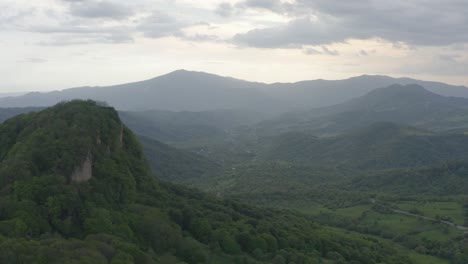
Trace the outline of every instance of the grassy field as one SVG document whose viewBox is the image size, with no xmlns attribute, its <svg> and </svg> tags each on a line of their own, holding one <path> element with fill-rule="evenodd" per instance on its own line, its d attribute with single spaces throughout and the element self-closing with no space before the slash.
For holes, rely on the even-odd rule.
<svg viewBox="0 0 468 264">
<path fill-rule="evenodd" d="M 426 202 L 408 201 L 403 202 L 399 202 L 395 204 L 403 211 L 409 211 L 415 208 L 422 212 L 426 216 L 434 218 L 438 216 L 443 217 L 449 217 L 455 224 L 463 225 L 464 221 L 464 209 L 460 203 L 452 202 Z"/>
<path fill-rule="evenodd" d="M 365 211 L 371 210 L 372 205 L 368 204 L 370 205 L 361 205 L 352 207 L 336 209 L 335 212 L 340 215 L 349 217 L 353 218 L 357 218 L 361 216 Z"/>
<path fill-rule="evenodd" d="M 417 253 L 412 252 L 408 254 L 409 258 L 417 264 L 447 264 L 450 262 L 436 257 L 426 255 L 422 255 Z"/>
<path fill-rule="evenodd" d="M 317 216 L 323 224 L 330 224 L 328 218 L 320 218 L 320 215 L 331 215 L 332 220 L 336 214 L 336 219 L 348 219 L 348 221 L 344 220 L 338 223 L 345 223 L 353 225 L 349 230 L 353 230 L 392 241 L 398 243 L 408 251 L 408 255 L 415 263 L 426 264 L 445 264 L 450 262 L 433 256 L 419 254 L 413 250 L 418 241 L 432 241 L 436 243 L 449 243 L 452 241 L 458 241 L 463 232 L 447 225 L 428 220 L 421 219 L 417 217 L 398 213 L 373 210 L 374 204 L 368 203 L 349 207 L 337 208 L 332 209 L 313 201 L 299 200 L 281 200 L 274 203 L 273 207 L 296 210 L 309 215 Z M 465 211 L 461 203 L 441 201 L 422 202 L 416 201 L 400 201 L 391 203 L 391 207 L 398 207 L 400 210 L 409 212 L 413 209 L 417 209 L 426 216 L 434 218 L 438 217 L 449 217 L 454 223 L 463 224 Z M 397 241 L 411 241 L 416 244 L 409 247 L 404 246 L 404 244 Z M 348 226 L 347 227 L 341 230 L 348 230 Z M 344 227 L 339 225 L 336 227 L 342 228 Z"/>
</svg>

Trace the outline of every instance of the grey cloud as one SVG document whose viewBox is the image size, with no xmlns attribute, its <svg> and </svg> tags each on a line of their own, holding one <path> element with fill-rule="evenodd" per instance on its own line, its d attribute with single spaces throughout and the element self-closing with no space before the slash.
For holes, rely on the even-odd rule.
<svg viewBox="0 0 468 264">
<path fill-rule="evenodd" d="M 92 18 L 104 18 L 121 19 L 126 18 L 130 16 L 134 13 L 132 9 L 128 6 L 118 4 L 108 1 L 91 0 L 85 1 L 78 1 L 76 0 L 72 1 L 68 0 L 67 2 L 73 2 L 70 6 L 70 13 L 75 16 L 81 17 Z"/>
<path fill-rule="evenodd" d="M 94 43 L 127 43 L 133 41 L 135 34 L 140 33 L 149 38 L 159 38 L 172 36 L 192 41 L 217 41 L 215 36 L 201 34 L 187 35 L 182 31 L 183 28 L 193 25 L 200 25 L 201 22 L 191 24 L 182 22 L 167 14 L 157 11 L 153 11 L 150 15 L 137 21 L 130 23 L 119 23 L 120 26 L 108 26 L 104 23 L 99 22 L 93 19 L 78 18 L 64 22 L 59 25 L 49 26 L 51 25 L 39 25 L 29 27 L 27 31 L 46 34 L 53 37 L 49 40 L 40 42 L 41 45 L 78 45 Z"/>
<path fill-rule="evenodd" d="M 322 49 L 320 50 L 319 50 L 312 48 L 307 48 L 303 50 L 304 53 L 308 55 L 316 55 L 320 54 L 323 55 L 338 56 L 339 54 L 340 53 L 336 50 L 329 49 L 329 48 L 324 46 L 320 48 Z"/>
<path fill-rule="evenodd" d="M 273 48 L 296 47 L 302 45 L 319 45 L 337 42 L 341 42 L 345 40 L 343 36 L 335 34 L 330 34 L 330 30 L 333 30 L 330 25 L 321 21 L 315 21 L 310 17 L 305 17 L 296 19 L 285 25 L 272 28 L 260 29 L 256 29 L 243 34 L 238 34 L 233 38 L 234 42 L 251 46 L 267 48 Z"/>
<path fill-rule="evenodd" d="M 228 17 L 232 16 L 235 11 L 235 7 L 229 3 L 228 2 L 224 2 L 220 4 L 219 4 L 216 9 L 215 12 L 217 15 L 224 17 Z"/>
<path fill-rule="evenodd" d="M 137 28 L 141 32 L 147 37 L 152 38 L 158 38 L 170 36 L 182 36 L 183 34 L 180 30 L 187 25 L 166 14 L 159 12 L 154 12 L 152 15 L 143 20 Z"/>
<path fill-rule="evenodd" d="M 262 8 L 272 10 L 278 10 L 282 5 L 279 1 L 263 0 L 248 0 L 244 2 L 244 5 L 249 7 Z"/>
<path fill-rule="evenodd" d="M 211 25 L 205 22 L 187 23 L 179 20 L 171 16 L 161 12 L 153 12 L 152 15 L 142 20 L 136 29 L 140 32 L 142 32 L 145 37 L 152 38 L 158 38 L 167 37 L 171 36 L 186 40 L 199 42 L 210 41 L 219 41 L 219 37 L 212 35 L 194 33 L 196 34 L 187 34 L 182 30 L 187 27 L 200 25 L 209 26 Z"/>
<path fill-rule="evenodd" d="M 237 4 L 232 4 L 228 2 L 223 2 L 216 7 L 215 13 L 223 17 L 229 17 L 243 12 L 248 9 L 262 9 L 269 10 L 276 13 L 287 14 L 295 7 L 288 3 L 283 3 L 277 0 L 246 0 L 236 3 Z"/>
<path fill-rule="evenodd" d="M 336 50 L 332 50 L 326 47 L 322 47 L 323 53 L 328 54 L 326 55 L 337 56 L 339 55 L 339 52 Z"/>
<path fill-rule="evenodd" d="M 126 43 L 133 42 L 134 26 L 128 25 L 124 23 L 115 23 L 111 26 L 100 19 L 123 19 L 132 15 L 133 11 L 125 6 L 108 1 L 94 0 L 60 0 L 69 10 L 67 14 L 56 13 L 50 9 L 43 10 L 48 18 L 53 18 L 54 22 L 41 24 L 29 25 L 24 28 L 25 31 L 46 34 L 49 38 L 38 43 L 40 45 L 52 45 L 56 46 L 67 45 L 78 45 L 98 43 Z"/>
<path fill-rule="evenodd" d="M 132 42 L 134 39 L 125 38 L 120 36 L 116 36 L 89 35 L 85 36 L 74 36 L 59 38 L 55 38 L 51 40 L 38 42 L 38 44 L 44 46 L 61 46 L 82 45 L 86 45 L 99 43 L 100 44 L 108 44 L 125 43 Z"/>
<path fill-rule="evenodd" d="M 58 26 L 38 26 L 30 27 L 28 31 L 46 34 L 54 34 L 52 40 L 39 42 L 42 45 L 73 45 L 80 44 L 103 43 L 127 43 L 133 41 L 131 29 L 126 27 L 101 27 L 94 25 L 79 25 L 79 22 L 72 22 Z"/>
<path fill-rule="evenodd" d="M 0 29 L 17 29 L 22 27 L 21 25 L 22 23 L 26 18 L 34 16 L 37 11 L 35 8 L 27 8 L 15 11 L 16 10 L 10 10 L 9 6 L 7 4 L 6 6 L 0 5 L 0 18 Z"/>
<path fill-rule="evenodd" d="M 345 1 L 315 0 L 296 0 L 295 4 L 282 4 L 276 0 L 273 4 L 261 6 L 274 12 L 283 13 L 286 9 L 293 18 L 291 22 L 277 27 L 254 30 L 235 36 L 234 41 L 244 45 L 266 48 L 284 47 L 290 45 L 318 45 L 343 42 L 349 39 L 362 39 L 379 38 L 396 43 L 400 42 L 411 45 L 438 46 L 468 42 L 468 1 L 458 0 L 439 1 L 435 0 L 415 0 L 411 1 L 401 0 L 389 1 L 367 0 Z M 250 1 L 245 1 L 246 6 Z M 282 7 L 278 8 L 279 3 Z"/>
<path fill-rule="evenodd" d="M 306 48 L 308 49 L 304 49 L 303 52 L 308 55 L 316 55 L 321 54 L 323 53 L 317 50 L 318 49 L 310 48 Z"/>
</svg>

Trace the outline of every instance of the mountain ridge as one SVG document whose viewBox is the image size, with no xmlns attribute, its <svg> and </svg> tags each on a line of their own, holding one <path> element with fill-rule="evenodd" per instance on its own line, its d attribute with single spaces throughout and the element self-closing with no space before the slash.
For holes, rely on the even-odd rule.
<svg viewBox="0 0 468 264">
<path fill-rule="evenodd" d="M 369 125 L 374 122 L 392 122 L 415 126 L 421 128 L 439 130 L 446 130 L 462 128 L 467 126 L 465 120 L 468 113 L 468 99 L 464 98 L 442 96 L 432 92 L 418 85 L 413 84 L 409 85 L 396 85 L 375 89 L 362 96 L 336 105 L 304 111 L 290 112 L 278 117 L 259 123 L 256 127 L 260 134 L 272 131 L 277 134 L 293 130 L 307 131 L 321 135 L 338 134 L 345 131 Z"/>
<path fill-rule="evenodd" d="M 461 86 L 455 86 L 437 82 L 429 82 L 406 78 L 397 78 L 375 75 L 364 75 L 341 80 L 309 80 L 290 83 L 270 83 L 252 82 L 208 73 L 183 70 L 178 70 L 164 75 L 141 81 L 109 86 L 95 86 L 77 87 L 44 93 L 34 92 L 21 96 L 0 98 L 0 107 L 50 106 L 61 101 L 76 99 L 89 99 L 106 102 L 120 110 L 147 110 L 198 111 L 246 108 L 256 110 L 282 112 L 295 109 L 303 109 L 328 106 L 361 96 L 374 89 L 397 83 L 402 84 L 418 84 L 433 92 L 443 95 L 468 98 L 468 88 Z"/>
</svg>

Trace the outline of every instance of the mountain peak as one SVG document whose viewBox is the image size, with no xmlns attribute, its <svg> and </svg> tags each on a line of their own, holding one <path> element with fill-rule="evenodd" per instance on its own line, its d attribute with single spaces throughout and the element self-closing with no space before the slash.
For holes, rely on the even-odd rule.
<svg viewBox="0 0 468 264">
<path fill-rule="evenodd" d="M 204 78 L 210 77 L 225 78 L 230 78 L 228 77 L 224 77 L 214 74 L 198 71 L 192 71 L 184 69 L 180 69 L 168 73 L 164 75 L 157 77 L 154 79 L 167 77 L 176 78 L 193 77 Z"/>
<path fill-rule="evenodd" d="M 0 142 L 0 175 L 6 169 L 20 171 L 25 175 L 16 174 L 7 185 L 15 182 L 28 181 L 35 177 L 49 177 L 52 181 L 63 184 L 80 183 L 89 182 L 107 202 L 112 204 L 125 203 L 134 199 L 136 192 L 142 185 L 142 181 L 150 176 L 149 167 L 143 157 L 143 153 L 132 132 L 121 123 L 117 113 L 113 108 L 91 101 L 74 100 L 66 103 L 61 103 L 42 111 L 18 116 L 8 120 L 0 125 L 0 135 L 10 135 Z"/>
<path fill-rule="evenodd" d="M 379 88 L 372 91 L 365 95 L 364 97 L 380 97 L 386 100 L 397 97 L 403 100 L 406 98 L 418 98 L 422 99 L 430 97 L 443 97 L 425 89 L 423 86 L 415 84 L 403 85 L 398 84 L 394 84 L 387 87 Z"/>
<path fill-rule="evenodd" d="M 341 111 L 350 111 L 363 110 L 365 109 L 375 111 L 380 113 L 398 111 L 410 111 L 408 114 L 414 114 L 408 109 L 420 109 L 417 111 L 428 108 L 428 104 L 446 104 L 448 98 L 431 92 L 419 85 L 415 84 L 404 85 L 394 84 L 387 87 L 380 88 L 373 90 L 361 97 L 341 104 L 338 108 Z"/>
</svg>

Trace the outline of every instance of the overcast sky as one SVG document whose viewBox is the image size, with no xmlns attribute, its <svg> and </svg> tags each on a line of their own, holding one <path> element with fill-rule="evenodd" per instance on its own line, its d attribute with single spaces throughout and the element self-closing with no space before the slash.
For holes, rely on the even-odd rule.
<svg viewBox="0 0 468 264">
<path fill-rule="evenodd" d="M 363 74 L 373 74 L 410 77 L 464 85 L 468 85 L 468 0 L 345 0 L 235 0 L 231 1 L 203 0 L 0 0 L 0 92 L 61 89 L 75 86 L 116 84 L 147 79 L 179 69 L 202 71 L 254 81 L 271 82 L 283 82 L 310 79 L 340 79 Z"/>
</svg>

